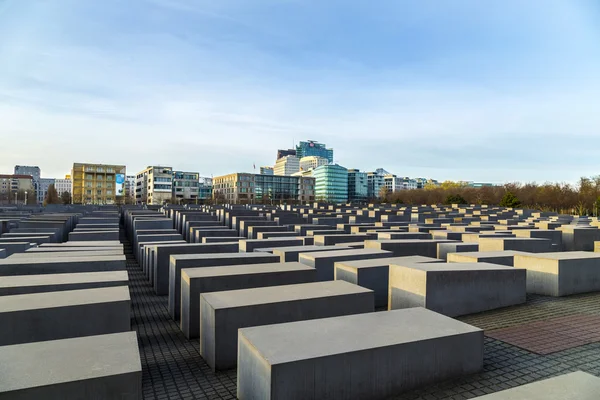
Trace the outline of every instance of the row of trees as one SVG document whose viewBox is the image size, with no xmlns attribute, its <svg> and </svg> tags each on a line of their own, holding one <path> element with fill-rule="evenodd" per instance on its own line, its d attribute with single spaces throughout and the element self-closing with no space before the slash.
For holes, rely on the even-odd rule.
<svg viewBox="0 0 600 400">
<path fill-rule="evenodd" d="M 380 193 L 380 201 L 411 205 L 428 204 L 450 204 L 457 203 L 462 204 L 499 205 L 509 207 L 522 207 L 568 214 L 589 215 L 597 215 L 600 211 L 600 176 L 593 177 L 582 177 L 576 186 L 566 183 L 546 183 L 542 184 L 532 183 L 512 183 L 501 186 L 475 188 L 466 186 L 456 182 L 447 181 L 438 186 L 427 186 L 422 190 L 409 190 L 392 193 L 383 188 Z"/>
<path fill-rule="evenodd" d="M 61 194 L 60 197 L 54 185 L 52 183 L 48 188 L 43 204 L 45 206 L 49 204 L 71 204 L 71 194 L 66 191 Z"/>
</svg>

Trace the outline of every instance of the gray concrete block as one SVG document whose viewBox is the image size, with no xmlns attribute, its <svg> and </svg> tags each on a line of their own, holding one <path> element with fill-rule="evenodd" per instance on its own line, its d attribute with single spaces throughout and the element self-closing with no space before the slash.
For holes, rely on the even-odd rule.
<svg viewBox="0 0 600 400">
<path fill-rule="evenodd" d="M 463 323 L 421 308 L 354 315 L 240 329 L 238 343 L 238 398 L 242 400 L 273 399 L 299 400 L 320 399 L 380 399 L 389 397 L 417 387 L 480 371 L 483 366 L 483 331 Z"/>
<path fill-rule="evenodd" d="M 180 327 L 186 337 L 190 339 L 199 337 L 200 329 L 200 297 L 202 293 L 270 286 L 287 285 L 292 284 L 314 282 L 316 278 L 316 269 L 296 262 L 290 263 L 281 263 L 277 262 L 249 265 L 217 267 L 187 268 L 181 270 L 181 308 Z"/>
<path fill-rule="evenodd" d="M 69 241 L 112 241 L 119 240 L 119 230 L 114 230 L 112 231 L 98 231 L 76 232 L 70 232 L 68 235 Z"/>
<path fill-rule="evenodd" d="M 526 274 L 521 270 L 510 267 L 485 263 L 421 263 L 409 265 L 391 264 L 389 272 L 389 289 L 388 306 L 389 310 L 416 307 L 424 307 L 433 311 L 452 317 L 470 314 L 523 303 L 526 301 Z"/>
<path fill-rule="evenodd" d="M 451 243 L 455 241 L 447 240 L 408 239 L 404 239 L 400 240 L 371 240 L 365 241 L 365 249 L 371 249 L 384 250 L 392 252 L 394 256 L 398 257 L 403 256 L 414 256 L 418 255 L 433 258 L 437 258 L 437 247 L 438 243 Z"/>
<path fill-rule="evenodd" d="M 377 232 L 377 239 L 380 240 L 401 240 L 399 239 L 406 240 L 410 239 L 427 240 L 432 239 L 432 235 L 428 233 L 410 232 L 404 232 L 397 231 L 393 232 Z"/>
<path fill-rule="evenodd" d="M 375 308 L 387 307 L 388 303 L 389 271 L 389 265 L 399 263 L 404 264 L 436 262 L 442 262 L 442 260 L 419 256 L 409 256 L 407 257 L 396 257 L 349 261 L 336 262 L 334 265 L 334 279 L 346 281 L 369 289 L 374 292 L 375 300 Z"/>
<path fill-rule="evenodd" d="M 24 252 L 31 248 L 32 244 L 29 242 L 13 242 L 11 243 L 0 243 L 0 249 L 4 250 L 7 257 L 13 254 L 18 253 Z"/>
<path fill-rule="evenodd" d="M 83 399 L 106 400 L 142 400 L 142 370 L 136 332 L 110 334 L 5 346 L 0 347 L 0 399 L 39 400 L 74 400 Z"/>
<path fill-rule="evenodd" d="M 24 275 L 11 276 L 3 277 L 0 281 L 0 296 L 15 295 L 56 291 L 77 290 L 106 287 L 123 286 L 128 286 L 129 283 L 127 271 L 107 271 L 103 272 L 74 273 L 64 274 Z"/>
<path fill-rule="evenodd" d="M 13 260 L 9 257 L 0 261 L 0 276 L 49 274 L 64 273 L 87 272 L 112 271 L 124 271 L 126 267 L 125 255 L 113 256 L 75 257 L 67 257 L 45 258 L 33 254 L 30 259 L 20 258 Z"/>
<path fill-rule="evenodd" d="M 358 234 L 350 234 L 328 235 L 314 235 L 314 244 L 318 246 L 325 246 L 338 244 L 342 243 L 346 243 L 363 242 L 366 240 L 371 240 L 376 238 L 378 234 L 372 233 L 362 233 Z"/>
<path fill-rule="evenodd" d="M 317 280 L 320 281 L 334 280 L 334 266 L 335 262 L 381 258 L 390 257 L 393 255 L 391 252 L 371 249 L 353 249 L 349 250 L 328 251 L 318 252 L 300 253 L 298 261 L 317 270 Z"/>
<path fill-rule="evenodd" d="M 254 252 L 255 249 L 261 248 L 284 247 L 297 245 L 298 246 L 302 246 L 305 242 L 300 238 L 275 238 L 271 239 L 265 239 L 261 240 L 257 239 L 252 239 L 240 240 L 239 245 L 239 252 Z"/>
<path fill-rule="evenodd" d="M 307 246 L 278 247 L 271 248 L 272 254 L 277 255 L 281 257 L 281 262 L 292 262 L 299 261 L 299 254 L 303 253 L 329 251 L 335 251 L 347 249 L 336 246 L 320 246 L 311 245 Z"/>
<path fill-rule="evenodd" d="M 581 227 L 577 225 L 564 225 L 557 229 L 562 232 L 563 249 L 566 251 L 594 251 L 594 241 L 600 241 L 600 230 L 596 228 L 586 227 Z"/>
<path fill-rule="evenodd" d="M 270 263 L 279 262 L 279 257 L 271 254 L 255 253 L 232 253 L 230 254 L 180 254 L 170 256 L 169 269 L 169 298 L 168 305 L 170 314 L 174 320 L 179 320 L 181 307 L 181 269 L 186 268 L 209 267 L 222 266 Z"/>
<path fill-rule="evenodd" d="M 25 343 L 113 333 L 131 330 L 130 319 L 131 302 L 128 287 L 124 286 L 102 288 L 39 293 L 7 296 L 0 296 L 0 346 Z"/>
<path fill-rule="evenodd" d="M 246 238 L 242 237 L 236 236 L 231 236 L 229 237 L 206 237 L 202 238 L 202 242 L 200 242 L 204 244 L 211 243 L 239 243 L 240 240 L 244 240 Z M 236 232 L 237 235 L 237 231 L 232 231 Z"/>
<path fill-rule="evenodd" d="M 437 243 L 437 258 L 443 260 L 447 262 L 448 254 L 452 253 L 475 252 L 479 251 L 479 247 L 478 243 L 465 243 L 460 242 L 456 243 Z"/>
<path fill-rule="evenodd" d="M 516 387 L 498 392 L 474 398 L 474 400 L 596 400 L 600 391 L 600 378 L 590 374 L 580 371 L 575 372 Z"/>
<path fill-rule="evenodd" d="M 203 293 L 200 297 L 201 330 L 200 335 L 200 353 L 212 370 L 221 370 L 235 367 L 237 363 L 237 351 L 238 329 L 242 328 L 363 313 L 374 312 L 373 292 L 355 285 L 341 281 L 310 283 L 217 292 L 213 293 Z"/>
<path fill-rule="evenodd" d="M 482 262 L 507 266 L 513 266 L 515 256 L 521 254 L 530 254 L 517 251 L 508 250 L 506 251 L 493 251 L 483 252 L 479 251 L 473 252 L 451 253 L 447 255 L 447 261 L 450 263 L 475 263 Z"/>
<path fill-rule="evenodd" d="M 7 257 L 8 255 L 6 250 L 2 248 L 0 250 L 0 259 L 3 259 Z"/>
<path fill-rule="evenodd" d="M 196 254 L 234 253 L 238 253 L 238 247 L 237 243 L 233 244 L 225 244 L 221 243 L 211 244 L 163 244 L 154 246 L 152 266 L 153 272 L 153 278 L 152 282 L 154 290 L 157 295 L 169 295 L 169 265 L 171 255 Z"/>
<path fill-rule="evenodd" d="M 505 238 L 500 237 L 496 238 L 479 238 L 479 251 L 483 252 L 496 251 L 504 251 L 508 250 L 517 251 L 521 251 L 531 253 L 543 253 L 552 251 L 552 243 L 549 239 L 527 238 L 521 238 L 515 237 Z"/>
<path fill-rule="evenodd" d="M 514 256 L 514 265 L 516 269 L 526 270 L 527 280 L 527 292 L 551 296 L 565 296 L 575 294 L 600 291 L 600 255 L 596 253 L 577 251 L 573 252 L 564 252 L 529 254 L 522 254 Z"/>
</svg>

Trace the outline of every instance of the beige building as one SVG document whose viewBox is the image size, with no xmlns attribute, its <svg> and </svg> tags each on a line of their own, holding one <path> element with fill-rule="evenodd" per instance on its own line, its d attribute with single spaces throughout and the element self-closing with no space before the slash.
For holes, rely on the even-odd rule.
<svg viewBox="0 0 600 400">
<path fill-rule="evenodd" d="M 126 167 L 122 165 L 92 164 L 83 163 L 74 163 L 71 173 L 72 185 L 72 204 L 116 204 L 122 201 L 124 193 L 124 184 L 126 173 Z"/>
<path fill-rule="evenodd" d="M 136 175 L 136 204 L 161 205 L 171 202 L 173 195 L 172 191 L 173 187 L 173 171 L 171 167 L 157 166 L 149 166 Z"/>
<path fill-rule="evenodd" d="M 26 203 L 31 204 L 35 204 L 35 192 L 33 178 L 31 175 L 25 175 L 15 174 L 13 175 L 0 175 L 0 204 L 9 204 L 13 203 L 21 204 Z"/>
<path fill-rule="evenodd" d="M 290 155 L 281 158 L 277 160 L 275 165 L 273 169 L 274 169 L 274 175 L 285 176 L 290 176 L 295 173 L 299 171 L 300 169 L 299 159 L 296 156 Z"/>
<path fill-rule="evenodd" d="M 263 175 L 244 173 L 235 173 L 213 178 L 213 197 L 215 201 L 219 203 L 240 204 L 265 203 L 300 203 L 314 201 L 314 179 L 309 177 L 282 176 L 272 175 Z"/>
<path fill-rule="evenodd" d="M 307 171 L 310 169 L 315 169 L 320 166 L 329 164 L 329 162 L 327 158 L 316 156 L 308 156 L 300 159 L 299 162 L 300 171 Z"/>
</svg>

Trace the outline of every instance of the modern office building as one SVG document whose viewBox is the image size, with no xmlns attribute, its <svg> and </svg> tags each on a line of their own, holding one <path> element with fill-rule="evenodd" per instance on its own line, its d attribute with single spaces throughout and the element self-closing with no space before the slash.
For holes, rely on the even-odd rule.
<svg viewBox="0 0 600 400">
<path fill-rule="evenodd" d="M 306 171 L 310 169 L 314 169 L 322 165 L 326 165 L 330 163 L 329 162 L 327 158 L 316 156 L 307 156 L 300 159 L 299 158 L 299 163 L 300 171 Z"/>
<path fill-rule="evenodd" d="M 379 172 L 375 171 L 376 172 L 367 172 L 367 179 L 368 191 L 367 195 L 369 199 L 373 199 L 379 197 L 381 187 L 385 185 L 384 175 Z"/>
<path fill-rule="evenodd" d="M 416 180 L 408 177 L 401 177 L 403 178 L 399 178 L 403 187 L 403 190 L 411 190 L 418 189 L 418 184 Z"/>
<path fill-rule="evenodd" d="M 0 175 L 0 204 L 19 204 L 28 203 L 33 200 L 34 186 L 33 177 L 30 175 L 12 174 L 14 175 Z M 26 201 L 27 198 L 30 201 Z"/>
<path fill-rule="evenodd" d="M 295 173 L 299 171 L 300 169 L 299 159 L 295 156 L 290 155 L 281 158 L 277 160 L 275 165 L 273 169 L 274 169 L 274 175 L 285 176 L 290 176 Z"/>
<path fill-rule="evenodd" d="M 362 203 L 368 201 L 368 191 L 367 176 L 366 172 L 362 172 L 357 169 L 348 169 L 348 201 L 353 202 Z"/>
<path fill-rule="evenodd" d="M 159 166 L 149 166 L 136 174 L 136 204 L 159 205 L 170 203 L 173 196 L 173 171 L 171 167 Z"/>
<path fill-rule="evenodd" d="M 65 192 L 67 192 L 72 195 L 72 182 L 71 177 L 70 175 L 66 175 L 64 179 L 55 179 L 54 185 L 59 197 Z"/>
<path fill-rule="evenodd" d="M 32 176 L 33 190 L 37 196 L 36 199 L 37 203 L 41 204 L 46 196 L 47 186 L 45 191 L 41 192 L 40 187 L 41 171 L 40 167 L 36 166 L 32 166 L 16 165 L 14 168 L 14 175 Z"/>
<path fill-rule="evenodd" d="M 274 175 L 274 168 L 269 166 L 263 166 L 261 167 L 260 168 L 260 174 L 263 175 Z"/>
<path fill-rule="evenodd" d="M 72 200 L 73 204 L 117 204 L 123 200 L 126 171 L 126 166 L 122 165 L 93 164 L 89 163 L 74 163 L 71 173 L 72 183 Z"/>
<path fill-rule="evenodd" d="M 311 156 L 315 156 L 322 157 L 327 159 L 329 163 L 333 163 L 333 149 L 329 148 L 330 149 L 326 148 L 326 145 L 312 140 L 302 141 L 296 146 L 296 156 L 300 159 L 304 157 Z"/>
<path fill-rule="evenodd" d="M 404 189 L 403 182 L 402 178 L 400 178 L 393 174 L 387 174 L 385 175 L 384 176 L 384 182 L 388 192 L 392 193 L 400 191 Z"/>
<path fill-rule="evenodd" d="M 198 196 L 199 200 L 203 200 L 212 199 L 213 195 L 212 196 L 213 188 L 213 180 L 212 178 L 204 177 L 200 177 L 199 180 L 199 191 Z"/>
<path fill-rule="evenodd" d="M 136 186 L 136 175 L 126 175 L 124 186 L 124 195 L 125 203 L 131 204 L 135 204 Z"/>
<path fill-rule="evenodd" d="M 295 156 L 296 156 L 296 150 L 294 149 L 286 149 L 288 150 L 279 149 L 277 153 L 277 160 L 283 157 L 292 155 Z"/>
<path fill-rule="evenodd" d="M 320 166 L 313 170 L 313 174 L 315 181 L 315 200 L 333 203 L 345 203 L 348 199 L 348 170 L 340 165 L 334 164 L 328 164 Z"/>
<path fill-rule="evenodd" d="M 199 195 L 199 188 L 200 184 L 199 179 L 199 173 L 193 172 L 173 171 L 173 198 L 181 203 L 197 202 Z"/>
<path fill-rule="evenodd" d="M 55 184 L 55 179 L 53 178 L 40 178 L 38 188 L 37 192 L 36 190 L 38 204 L 39 203 L 43 203 L 46 197 L 48 190 L 49 186 Z M 60 194 L 59 192 L 59 196 L 60 198 Z"/>
<path fill-rule="evenodd" d="M 307 177 L 301 177 L 270 175 L 263 175 L 244 173 L 235 173 L 213 178 L 213 196 L 216 201 L 222 201 L 230 204 L 273 203 L 297 203 L 314 201 L 314 179 Z"/>
</svg>

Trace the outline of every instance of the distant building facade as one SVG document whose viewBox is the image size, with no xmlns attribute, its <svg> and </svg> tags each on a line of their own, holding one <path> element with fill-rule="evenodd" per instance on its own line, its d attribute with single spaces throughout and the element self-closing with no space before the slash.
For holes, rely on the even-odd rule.
<svg viewBox="0 0 600 400">
<path fill-rule="evenodd" d="M 199 173 L 193 172 L 173 171 L 173 197 L 179 201 L 189 202 L 198 200 L 199 194 L 199 188 L 200 184 L 199 179 Z"/>
<path fill-rule="evenodd" d="M 38 190 L 36 191 L 38 203 L 42 203 L 45 199 L 50 185 L 55 185 L 55 181 L 57 181 L 53 178 L 40 178 L 38 188 Z M 60 194 L 59 192 L 59 198 L 60 196 L 61 192 Z"/>
<path fill-rule="evenodd" d="M 366 172 L 362 172 L 357 169 L 348 169 L 348 202 L 366 202 L 368 199 L 368 189 L 367 176 Z"/>
<path fill-rule="evenodd" d="M 149 166 L 136 174 L 136 204 L 161 205 L 171 202 L 173 187 L 173 171 L 171 167 L 159 166 Z"/>
<path fill-rule="evenodd" d="M 84 163 L 74 163 L 71 171 L 72 187 L 72 204 L 116 204 L 121 201 L 124 195 L 124 191 L 126 172 L 126 166 L 122 165 L 116 165 Z"/>
<path fill-rule="evenodd" d="M 299 166 L 300 171 L 306 171 L 310 169 L 314 169 L 322 165 L 326 165 L 330 163 L 329 162 L 327 158 L 316 156 L 307 156 L 300 159 L 299 160 Z"/>
<path fill-rule="evenodd" d="M 379 197 L 380 190 L 382 186 L 385 186 L 385 181 L 384 176 L 381 172 L 383 171 L 377 171 L 373 172 L 367 172 L 367 179 L 368 191 L 367 195 L 369 199 L 373 199 Z"/>
<path fill-rule="evenodd" d="M 68 175 L 63 179 L 55 179 L 54 185 L 59 197 L 65 192 L 68 192 L 72 197 L 72 181 L 70 175 Z"/>
<path fill-rule="evenodd" d="M 36 200 L 38 204 L 41 204 L 45 198 L 46 192 L 42 192 L 40 189 L 41 169 L 37 166 L 32 166 L 16 165 L 14 168 L 14 175 L 27 175 L 32 177 L 33 190 L 36 194 Z M 47 186 L 46 189 L 47 192 Z"/>
<path fill-rule="evenodd" d="M 295 156 L 297 155 L 295 149 L 286 149 L 288 150 L 279 149 L 277 152 L 277 156 L 276 160 L 277 160 L 283 157 L 292 155 Z"/>
<path fill-rule="evenodd" d="M 402 178 L 400 178 L 393 174 L 388 174 L 384 175 L 384 183 L 386 188 L 389 193 L 392 193 L 400 191 L 405 189 L 404 188 Z"/>
<path fill-rule="evenodd" d="M 301 141 L 296 147 L 296 156 L 300 159 L 304 157 L 311 156 L 316 156 L 321 157 L 327 159 L 329 163 L 333 163 L 334 160 L 333 155 L 333 149 L 327 148 L 325 144 L 322 144 L 316 141 L 309 140 L 307 141 Z"/>
<path fill-rule="evenodd" d="M 222 201 L 231 204 L 245 204 L 271 202 L 278 203 L 286 202 L 293 203 L 308 202 L 314 200 L 314 179 L 306 177 L 250 174 L 248 173 L 235 173 L 227 175 L 220 176 L 213 178 L 213 196 L 216 201 Z"/>
<path fill-rule="evenodd" d="M 334 164 L 329 164 L 320 166 L 313 170 L 313 176 L 315 180 L 315 200 L 333 203 L 345 203 L 348 199 L 348 170 L 340 165 Z"/>
<path fill-rule="evenodd" d="M 31 194 L 35 191 L 34 186 L 33 177 L 30 175 L 13 174 L 11 175 L 0 175 L 0 204 L 13 204 L 15 203 L 22 204 L 26 202 L 26 197 L 30 199 L 32 198 Z"/>
<path fill-rule="evenodd" d="M 274 168 L 269 166 L 263 166 L 261 167 L 260 168 L 260 174 L 263 175 L 274 175 Z"/>
<path fill-rule="evenodd" d="M 273 169 L 274 171 L 274 175 L 285 176 L 290 176 L 295 173 L 299 171 L 300 169 L 299 159 L 296 156 L 291 155 L 285 156 L 277 160 L 275 165 Z"/>
<path fill-rule="evenodd" d="M 205 200 L 212 199 L 213 195 L 213 180 L 212 178 L 204 177 L 200 177 L 199 180 L 199 189 L 198 196 L 199 200 Z"/>
</svg>

